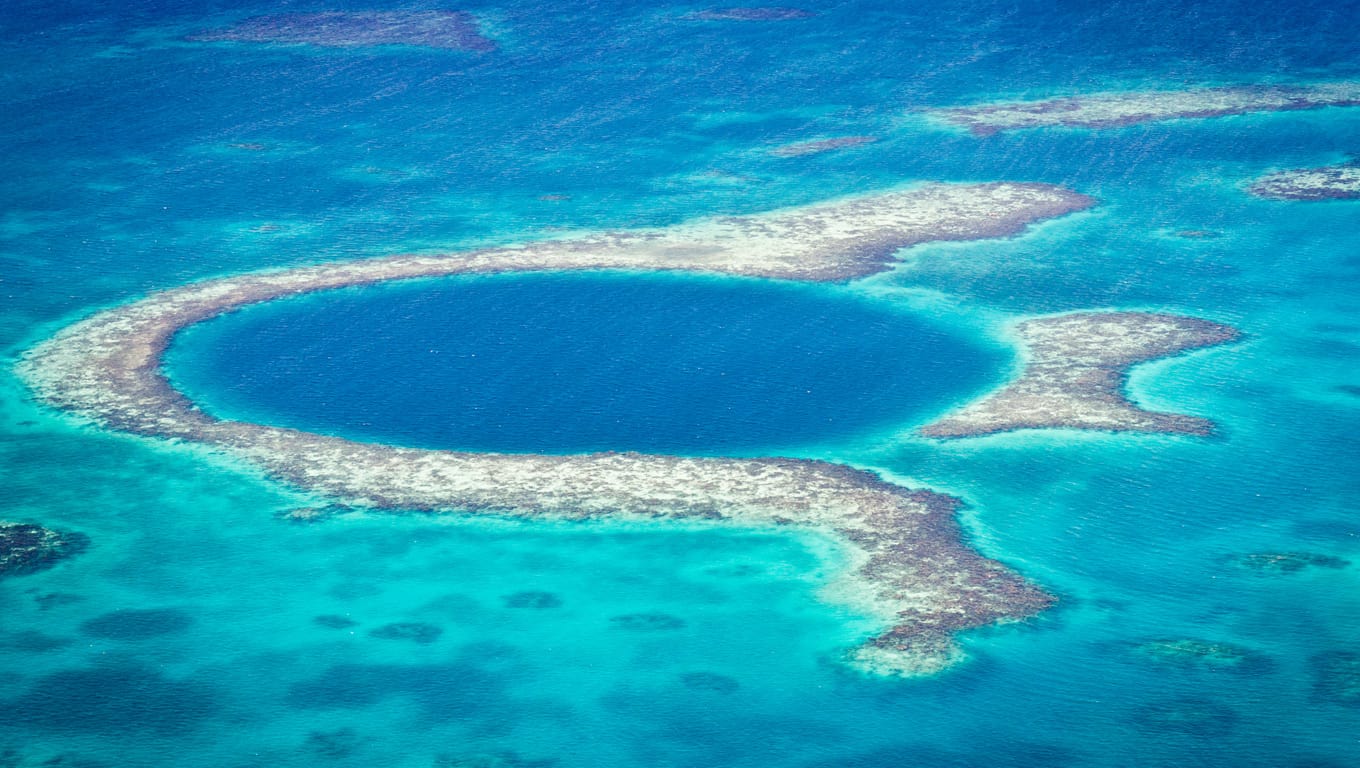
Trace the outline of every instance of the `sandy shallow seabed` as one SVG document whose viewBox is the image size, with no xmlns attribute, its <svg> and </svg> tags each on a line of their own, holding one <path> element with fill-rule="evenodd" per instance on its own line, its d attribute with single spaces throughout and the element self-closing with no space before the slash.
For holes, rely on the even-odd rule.
<svg viewBox="0 0 1360 768">
<path fill-rule="evenodd" d="M 698 458 L 612 453 L 561 456 L 486 454 L 387 446 L 208 416 L 173 388 L 161 372 L 161 357 L 175 333 L 189 325 L 255 303 L 315 291 L 404 279 L 464 274 L 612 269 L 687 271 L 810 281 L 844 281 L 884 270 L 898 248 L 931 241 L 1013 236 L 1032 222 L 1087 208 L 1094 200 L 1048 184 L 935 184 L 751 216 L 707 219 L 661 229 L 604 233 L 447 255 L 407 255 L 221 278 L 167 290 L 80 320 L 26 352 L 18 373 L 44 401 L 103 426 L 132 433 L 206 444 L 251 461 L 281 481 L 359 504 L 383 508 L 486 513 L 516 517 L 701 519 L 755 525 L 801 525 L 827 532 L 847 546 L 853 565 L 829 587 L 827 596 L 881 619 L 886 630 L 847 653 L 852 665 L 874 673 L 908 675 L 934 672 L 961 657 L 952 633 L 981 625 L 1029 617 L 1051 603 L 1050 597 L 1001 564 L 982 557 L 964 545 L 955 517 L 958 500 L 931 491 L 906 489 L 846 466 L 811 460 Z M 1039 326 L 1079 347 L 1105 346 L 1112 330 L 1136 335 L 1121 357 L 1097 363 L 1118 377 L 1118 366 L 1210 342 L 1188 342 L 1185 334 L 1216 333 L 1200 320 L 1107 312 Z M 1133 406 L 1110 412 L 1110 391 L 1056 387 L 1057 397 L 1067 404 L 1096 392 L 1102 410 L 1116 420 L 1146 418 Z"/>
</svg>

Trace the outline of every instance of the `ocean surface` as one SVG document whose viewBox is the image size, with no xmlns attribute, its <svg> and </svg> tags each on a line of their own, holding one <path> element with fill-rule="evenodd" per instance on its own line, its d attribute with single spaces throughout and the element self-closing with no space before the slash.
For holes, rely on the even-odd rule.
<svg viewBox="0 0 1360 768">
<path fill-rule="evenodd" d="M 1360 78 L 1360 6 L 1352 2 L 983 2 L 800 4 L 815 16 L 779 22 L 695 21 L 696 5 L 465 3 L 497 46 L 489 52 L 190 43 L 183 38 L 280 5 L 12 0 L 0 8 L 3 163 L 0 185 L 0 518 L 85 533 L 90 549 L 50 570 L 0 580 L 0 766 L 641 766 L 773 768 L 939 766 L 1346 766 L 1360 764 L 1360 661 L 1360 590 L 1360 201 L 1286 202 L 1250 198 L 1244 187 L 1267 171 L 1338 163 L 1360 150 L 1360 107 L 1177 121 L 1102 131 L 1045 129 L 978 138 L 925 121 L 921 107 L 1114 90 Z M 91 429 L 39 405 L 10 371 L 19 353 L 75 319 L 157 289 L 236 272 L 749 213 L 932 180 L 1055 182 L 1100 199 L 1095 209 L 1035 226 L 1018 238 L 909 248 L 892 271 L 843 286 L 793 286 L 760 280 L 628 275 L 468 278 L 327 293 L 248 309 L 185 332 L 172 348 L 169 373 L 212 411 L 403 444 L 552 453 L 605 449 L 829 459 L 962 497 L 969 541 L 1059 596 L 1059 605 L 1031 622 L 967 633 L 969 660 L 931 679 L 899 680 L 858 676 L 836 660 L 875 626 L 818 594 L 844 560 L 833 542 L 798 532 L 691 525 L 525 523 L 456 515 L 373 514 L 298 525 L 277 514 L 324 503 L 204 449 Z M 1236 325 L 1244 342 L 1137 368 L 1129 390 L 1145 406 L 1212 417 L 1222 428 L 1213 438 L 1035 432 L 942 443 L 914 438 L 911 427 L 1005 379 L 1015 367 L 1001 330 L 1026 314 L 1109 308 L 1172 311 Z M 1229 664 L 1147 651 L 1151 641 L 1229 644 L 1251 663 Z M 1345 567 L 1249 568 L 1242 555 L 1300 552 L 1346 560 Z M 784 143 L 872 135 L 873 143 L 791 158 L 769 152 Z M 361 5 L 288 3 L 287 11 L 400 7 L 378 0 Z"/>
</svg>

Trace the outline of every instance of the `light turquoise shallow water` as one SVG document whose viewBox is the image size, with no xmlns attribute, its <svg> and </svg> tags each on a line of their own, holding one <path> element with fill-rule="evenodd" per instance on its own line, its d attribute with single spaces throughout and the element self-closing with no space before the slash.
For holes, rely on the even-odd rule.
<svg viewBox="0 0 1360 768">
<path fill-rule="evenodd" d="M 1318 684 L 1318 662 L 1360 650 L 1360 528 L 1355 509 L 1360 398 L 1339 387 L 1360 385 L 1359 202 L 1289 203 L 1250 199 L 1242 186 L 1268 170 L 1339 162 L 1360 146 L 1360 108 L 1185 121 L 1104 132 L 1042 130 L 980 139 L 931 127 L 907 111 L 920 105 L 1131 86 L 1357 76 L 1351 5 L 1120 4 L 1102 12 L 1044 4 L 893 9 L 840 5 L 801 25 L 678 25 L 670 18 L 688 9 L 480 7 L 502 46 L 487 56 L 181 45 L 174 36 L 228 18 L 220 8 L 133 6 L 116 12 L 22 2 L 1 13 L 9 151 L 0 189 L 0 330 L 9 358 L 80 314 L 161 287 L 240 270 L 523 238 L 558 228 L 652 226 L 715 213 L 743 213 L 922 180 L 1028 180 L 1061 183 L 1101 199 L 1101 206 L 1005 241 L 928 245 L 904 252 L 898 269 L 844 289 L 920 313 L 974 338 L 1021 314 L 1091 308 L 1155 309 L 1199 315 L 1243 328 L 1245 342 L 1139 369 L 1130 388 L 1144 404 L 1214 417 L 1222 434 L 1210 439 L 1046 433 L 929 444 L 892 422 L 797 449 L 961 496 L 972 542 L 1055 592 L 1061 604 L 1029 625 L 976 631 L 964 639 L 972 660 L 933 680 L 899 681 L 857 678 L 834 659 L 873 627 L 817 597 L 839 555 L 830 543 L 785 532 L 635 526 L 530 524 L 459 517 L 381 516 L 293 526 L 272 516 L 311 500 L 197 449 L 128 438 L 74 425 L 37 406 L 8 372 L 0 382 L 0 516 L 87 533 L 91 550 L 48 572 L 0 581 L 0 752 L 24 767 L 62 756 L 75 765 L 436 766 L 438 758 L 507 753 L 563 766 L 1263 766 L 1350 766 L 1360 757 L 1360 707 Z M 1168 637 L 1237 643 L 1265 660 L 1243 672 L 1156 661 L 1131 646 Z M 1349 559 L 1349 567 L 1260 576 L 1231 563 L 1251 552 L 1309 552 Z M 833 135 L 879 135 L 877 144 L 791 160 L 769 157 L 767 146 Z M 443 631 L 428 644 L 369 635 L 390 622 L 425 622 Z M 505 597 L 530 590 L 554 594 L 555 608 L 510 607 Z M 614 618 L 660 613 L 647 630 Z M 321 615 L 349 616 L 352 628 L 324 628 Z M 1174 237 L 1185 228 L 1219 232 L 1212 240 Z"/>
</svg>

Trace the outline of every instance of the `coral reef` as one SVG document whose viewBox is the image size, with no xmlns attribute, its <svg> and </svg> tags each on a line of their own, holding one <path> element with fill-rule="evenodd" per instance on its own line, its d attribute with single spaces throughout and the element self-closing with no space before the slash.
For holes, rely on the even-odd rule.
<svg viewBox="0 0 1360 768">
<path fill-rule="evenodd" d="M 18 372 L 45 401 L 98 424 L 136 434 L 207 444 L 253 462 L 275 478 L 356 505 L 395 509 L 469 512 L 554 519 L 698 520 L 755 526 L 797 525 L 823 532 L 846 545 L 852 567 L 827 589 L 830 598 L 851 603 L 891 628 L 850 654 L 854 665 L 882 674 L 930 673 L 960 657 L 951 633 L 980 625 L 1029 616 L 1049 604 L 1051 599 L 1000 564 L 981 557 L 963 544 L 954 516 L 958 502 L 948 496 L 891 485 L 870 473 L 824 462 L 777 459 L 688 458 L 614 453 L 558 456 L 459 453 L 376 445 L 258 424 L 218 420 L 202 412 L 172 387 L 160 371 L 162 353 L 177 330 L 253 303 L 326 289 L 442 275 L 597 269 L 674 270 L 811 281 L 844 281 L 883 270 L 897 249 L 928 241 L 977 239 L 1013 235 L 1035 221 L 1090 207 L 1092 199 L 1048 184 L 935 184 L 743 217 L 712 218 L 660 229 L 608 232 L 458 254 L 399 256 L 229 277 L 166 290 L 73 324 L 22 356 Z"/>
<path fill-rule="evenodd" d="M 1213 423 L 1200 417 L 1145 411 L 1127 400 L 1123 393 L 1127 369 L 1135 364 L 1238 339 L 1239 333 L 1231 327 L 1199 319 L 1160 314 L 1129 312 L 1084 312 L 1027 320 L 1014 330 L 1026 358 L 1020 377 L 999 391 L 923 427 L 920 434 L 933 438 L 959 438 L 1032 428 L 1061 428 L 1207 435 L 1213 431 Z"/>
<path fill-rule="evenodd" d="M 986 136 L 1005 131 L 1042 127 L 1076 127 L 1104 129 L 1175 119 L 1208 118 L 1252 113 L 1302 110 L 1333 106 L 1360 106 L 1360 82 L 1335 82 L 1293 86 L 1239 86 L 1168 91 L 1109 93 L 1032 101 L 1009 102 L 929 110 L 928 114 L 947 123 L 967 128 L 977 136 Z"/>
<path fill-rule="evenodd" d="M 1349 200 L 1360 199 L 1360 161 L 1335 166 L 1289 170 L 1268 175 L 1254 182 L 1248 189 L 1251 194 L 1258 197 L 1286 200 Z"/>
<path fill-rule="evenodd" d="M 0 577 L 33 573 L 52 567 L 62 560 L 73 556 L 84 550 L 89 544 L 88 536 L 78 533 L 57 531 L 32 524 L 0 521 Z"/>
</svg>

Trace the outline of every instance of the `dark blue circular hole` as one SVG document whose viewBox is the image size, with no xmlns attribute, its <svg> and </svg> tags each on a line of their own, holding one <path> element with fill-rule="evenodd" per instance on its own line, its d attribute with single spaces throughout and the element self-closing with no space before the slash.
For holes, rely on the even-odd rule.
<svg viewBox="0 0 1360 768">
<path fill-rule="evenodd" d="M 170 353 L 169 368 L 176 384 L 213 414 L 405 446 L 500 452 L 568 453 L 609 450 L 698 455 L 771 453 L 829 441 L 919 419 L 988 385 L 1004 356 L 918 315 L 843 287 L 671 274 L 576 273 L 441 279 L 334 291 L 265 304 L 213 320 L 184 332 Z"/>
</svg>

